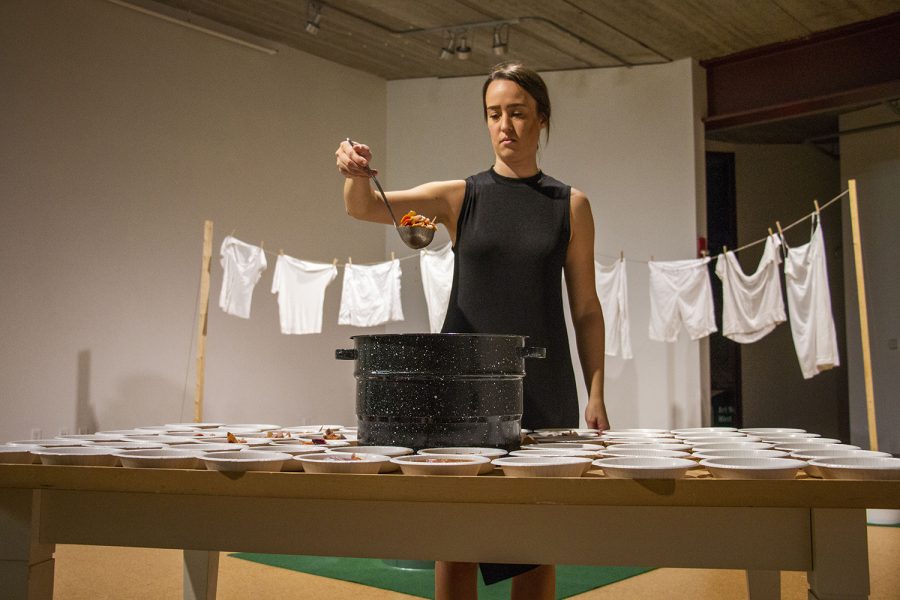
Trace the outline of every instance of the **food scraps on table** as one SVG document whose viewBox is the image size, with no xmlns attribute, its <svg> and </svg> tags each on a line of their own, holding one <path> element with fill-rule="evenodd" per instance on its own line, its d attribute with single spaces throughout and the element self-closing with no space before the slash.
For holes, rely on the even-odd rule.
<svg viewBox="0 0 900 600">
<path fill-rule="evenodd" d="M 246 440 L 238 437 L 236 436 L 232 433 L 231 432 L 227 432 L 226 439 L 227 443 L 246 443 Z"/>
</svg>

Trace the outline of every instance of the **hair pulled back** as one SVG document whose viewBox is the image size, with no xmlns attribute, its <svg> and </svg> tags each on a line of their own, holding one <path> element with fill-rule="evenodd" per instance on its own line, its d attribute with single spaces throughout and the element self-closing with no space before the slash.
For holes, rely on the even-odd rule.
<svg viewBox="0 0 900 600">
<path fill-rule="evenodd" d="M 514 82 L 524 89 L 536 102 L 538 115 L 544 119 L 546 126 L 546 134 L 549 139 L 551 108 L 549 94 L 546 84 L 537 72 L 517 62 L 504 62 L 493 67 L 488 76 L 483 86 L 482 93 L 484 118 L 487 119 L 486 93 L 489 86 L 495 80 L 506 80 Z"/>
</svg>

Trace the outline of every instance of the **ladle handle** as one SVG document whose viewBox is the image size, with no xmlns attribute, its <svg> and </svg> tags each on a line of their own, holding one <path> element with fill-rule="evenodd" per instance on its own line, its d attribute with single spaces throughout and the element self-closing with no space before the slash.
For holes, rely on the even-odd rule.
<svg viewBox="0 0 900 600">
<path fill-rule="evenodd" d="M 396 228 L 399 228 L 399 225 L 394 214 L 389 202 L 388 201 L 381 185 L 374 173 L 369 167 L 366 167 L 370 178 L 373 180 L 382 200 L 385 205 Z M 346 140 L 351 146 L 355 145 L 351 138 L 347 137 Z"/>
</svg>

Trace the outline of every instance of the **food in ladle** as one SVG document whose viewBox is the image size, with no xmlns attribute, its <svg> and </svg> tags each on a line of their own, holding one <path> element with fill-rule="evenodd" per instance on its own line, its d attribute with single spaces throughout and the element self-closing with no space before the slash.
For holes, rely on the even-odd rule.
<svg viewBox="0 0 900 600">
<path fill-rule="evenodd" d="M 415 211 L 410 211 L 401 218 L 399 225 L 401 227 L 422 227 L 430 229 L 436 229 L 435 220 L 437 219 L 430 219 L 422 215 L 417 214 Z"/>
</svg>

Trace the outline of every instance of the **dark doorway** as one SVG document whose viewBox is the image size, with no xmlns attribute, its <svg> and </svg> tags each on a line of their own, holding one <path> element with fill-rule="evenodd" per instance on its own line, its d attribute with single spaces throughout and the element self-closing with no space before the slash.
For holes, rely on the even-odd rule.
<svg viewBox="0 0 900 600">
<path fill-rule="evenodd" d="M 722 285 L 715 273 L 715 259 L 709 265 L 718 331 L 709 336 L 711 403 L 711 426 L 742 427 L 741 378 L 741 361 L 740 346 L 722 336 Z M 722 252 L 723 246 L 737 248 L 737 226 L 735 164 L 734 154 L 725 152 L 706 152 L 707 225 L 708 249 L 712 256 Z"/>
</svg>

